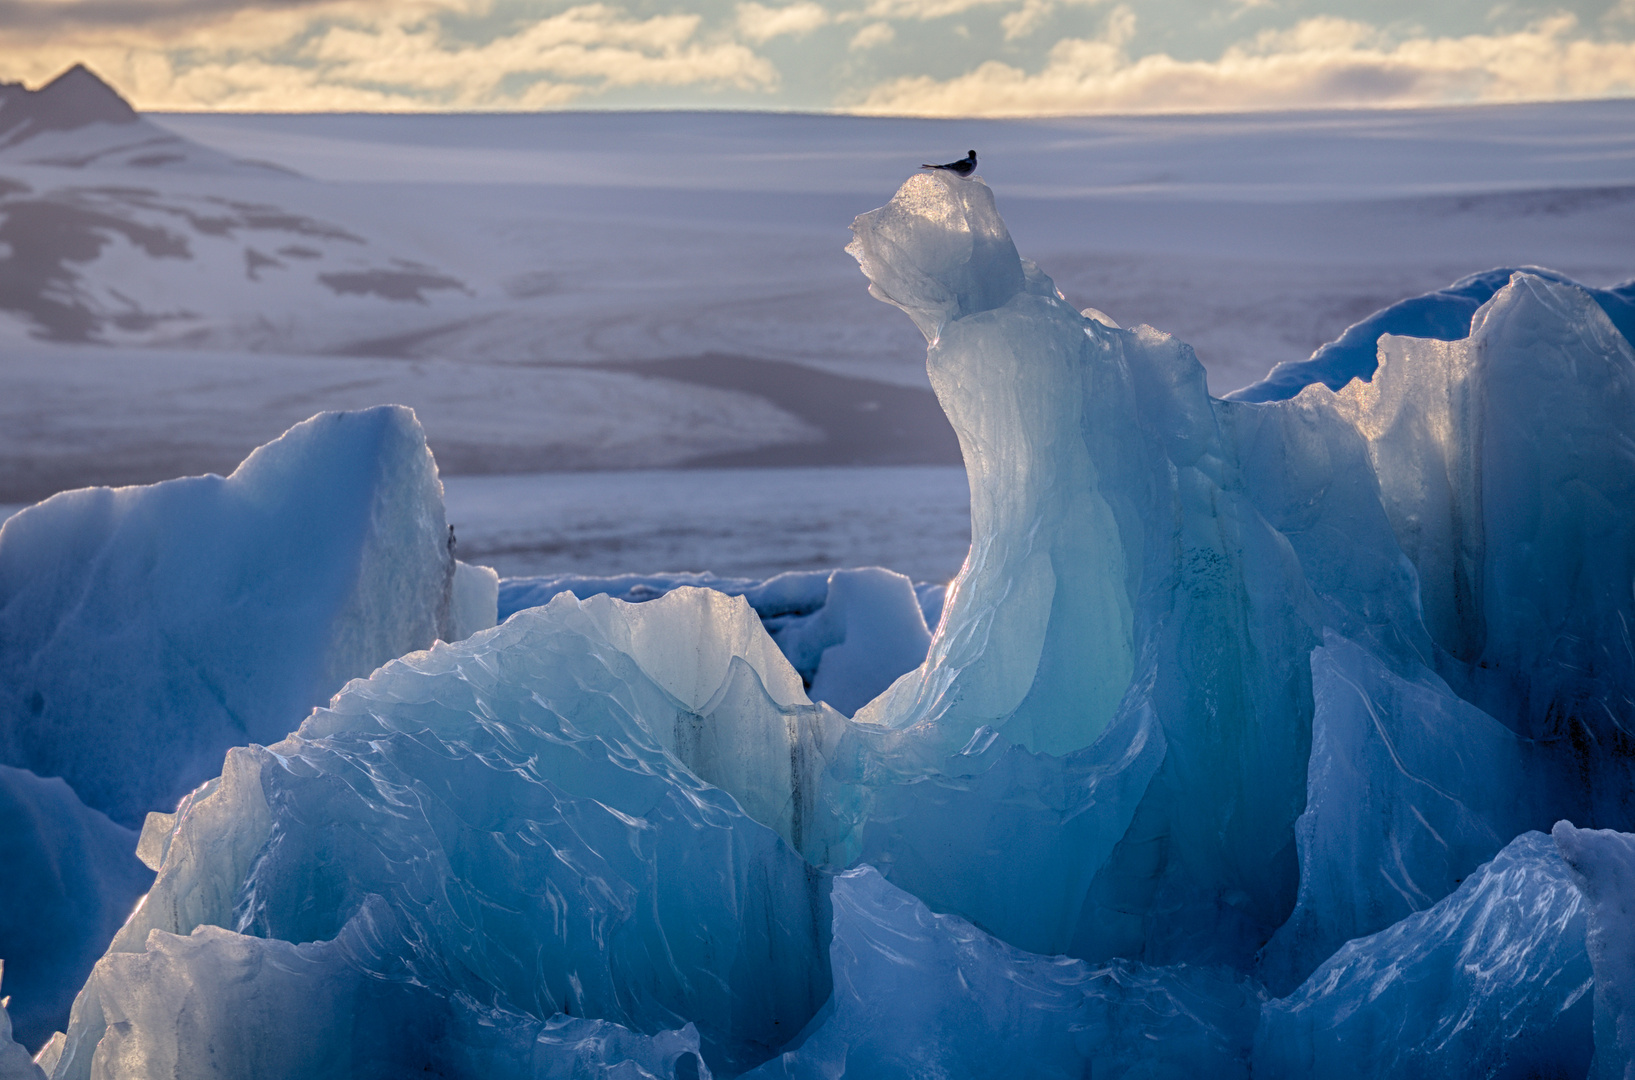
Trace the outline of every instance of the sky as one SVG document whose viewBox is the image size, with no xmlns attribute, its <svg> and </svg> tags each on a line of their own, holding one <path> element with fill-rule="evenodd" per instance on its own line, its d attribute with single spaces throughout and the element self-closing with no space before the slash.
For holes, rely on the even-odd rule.
<svg viewBox="0 0 1635 1080">
<path fill-rule="evenodd" d="M 143 110 L 428 111 L 630 108 L 748 108 L 946 116 L 1042 115 L 1415 105 L 1635 96 L 1635 0 L 1498 0 L 768 0 L 43 0 L 0 0 L 0 79 L 35 86 L 75 62 L 86 62 Z"/>
</svg>

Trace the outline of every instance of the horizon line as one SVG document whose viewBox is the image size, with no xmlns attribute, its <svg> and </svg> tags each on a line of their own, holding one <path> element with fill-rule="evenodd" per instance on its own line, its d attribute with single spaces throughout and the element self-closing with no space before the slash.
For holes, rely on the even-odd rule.
<svg viewBox="0 0 1635 1080">
<path fill-rule="evenodd" d="M 1530 98 L 1501 101 L 1424 102 L 1337 104 L 1300 107 L 1279 106 L 1211 109 L 1164 109 L 1085 112 L 1044 112 L 963 114 L 863 111 L 844 108 L 816 109 L 767 106 L 586 106 L 534 109 L 417 108 L 316 110 L 312 109 L 136 108 L 144 116 L 278 116 L 301 117 L 336 116 L 449 116 L 492 117 L 629 114 L 673 114 L 770 115 L 877 120 L 929 120 L 953 122 L 1051 120 L 1205 118 L 1232 116 L 1306 116 L 1339 114 L 1468 111 L 1541 106 L 1635 104 L 1634 93 L 1593 97 Z"/>
</svg>

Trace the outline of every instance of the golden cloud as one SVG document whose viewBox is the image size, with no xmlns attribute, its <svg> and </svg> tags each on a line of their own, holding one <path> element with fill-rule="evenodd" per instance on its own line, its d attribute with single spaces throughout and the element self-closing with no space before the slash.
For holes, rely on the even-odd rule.
<svg viewBox="0 0 1635 1080">
<path fill-rule="evenodd" d="M 738 32 L 747 39 L 759 44 L 783 35 L 802 35 L 831 22 L 831 15 L 828 9 L 810 0 L 803 0 L 783 7 L 769 7 L 755 2 L 739 3 L 736 10 Z"/>
<path fill-rule="evenodd" d="M 1132 58 L 1126 49 L 1134 18 L 1122 4 L 1099 39 L 1065 39 L 1052 48 L 1043 69 L 1033 74 L 994 60 L 950 80 L 902 77 L 871 89 L 853 108 L 860 113 L 941 116 L 1009 116 L 1162 111 L 1227 111 L 1251 109 L 1415 105 L 1602 97 L 1635 93 L 1635 42 L 1594 40 L 1574 36 L 1579 26 L 1571 15 L 1556 16 L 1511 34 L 1412 39 L 1391 44 L 1365 24 L 1327 17 L 1306 20 L 1288 30 L 1267 34 L 1226 50 L 1216 61 L 1181 61 L 1161 53 Z"/>
<path fill-rule="evenodd" d="M 481 11 L 480 0 L 424 0 L 383 9 L 377 4 L 349 0 L 299 9 L 243 10 L 193 26 L 165 28 L 74 27 L 30 48 L 22 76 L 38 82 L 76 61 L 89 63 L 144 109 L 274 111 L 473 109 L 529 109 L 564 106 L 589 93 L 621 86 L 729 86 L 769 90 L 779 79 L 771 63 L 740 42 L 700 38 L 700 15 L 676 14 L 637 18 L 602 2 L 576 6 L 480 44 L 450 40 L 433 16 L 452 11 Z M 13 33 L 0 29 L 0 53 L 7 52 Z"/>
</svg>

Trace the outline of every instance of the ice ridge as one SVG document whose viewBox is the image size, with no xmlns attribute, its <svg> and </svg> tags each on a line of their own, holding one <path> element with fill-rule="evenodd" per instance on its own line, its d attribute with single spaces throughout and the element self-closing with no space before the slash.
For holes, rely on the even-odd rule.
<svg viewBox="0 0 1635 1080">
<path fill-rule="evenodd" d="M 1472 316 L 1519 272 L 1549 281 L 1576 286 L 1591 296 L 1626 339 L 1635 342 L 1635 279 L 1602 290 L 1579 285 L 1566 276 L 1539 266 L 1497 268 L 1462 278 L 1444 288 L 1397 302 L 1348 327 L 1337 340 L 1323 345 L 1307 360 L 1278 363 L 1263 379 L 1225 395 L 1229 400 L 1255 402 L 1286 400 L 1315 382 L 1337 391 L 1354 379 L 1371 380 L 1378 365 L 1377 348 L 1381 337 L 1389 335 L 1448 341 L 1463 339 L 1469 334 Z"/>
</svg>

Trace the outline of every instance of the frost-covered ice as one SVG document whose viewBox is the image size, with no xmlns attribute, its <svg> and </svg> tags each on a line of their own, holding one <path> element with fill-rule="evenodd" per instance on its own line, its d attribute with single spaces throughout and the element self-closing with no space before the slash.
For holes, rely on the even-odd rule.
<svg viewBox="0 0 1635 1080">
<path fill-rule="evenodd" d="M 930 379 L 960 440 L 969 473 L 972 547 L 931 628 L 911 580 L 878 569 L 741 581 L 681 575 L 504 583 L 504 624 L 394 661 L 346 687 L 283 740 L 229 750 L 222 775 L 145 824 L 137 850 L 158 878 L 77 997 L 68 1030 L 41 1054 L 55 1079 L 244 1073 L 257 1060 L 279 1075 L 641 1075 L 898 1076 L 902 1075 L 1369 1076 L 1617 1075 L 1629 1067 L 1627 896 L 1632 845 L 1635 575 L 1635 351 L 1595 297 L 1569 282 L 1519 271 L 1476 308 L 1464 339 L 1382 337 L 1373 379 L 1257 404 L 1213 400 L 1193 350 L 1170 335 L 1081 315 L 1015 246 L 985 183 L 923 173 L 854 225 L 854 252 L 878 297 L 902 308 L 927 338 Z M 924 657 L 851 717 L 813 697 L 831 670 L 853 686 Z"/>
</svg>

